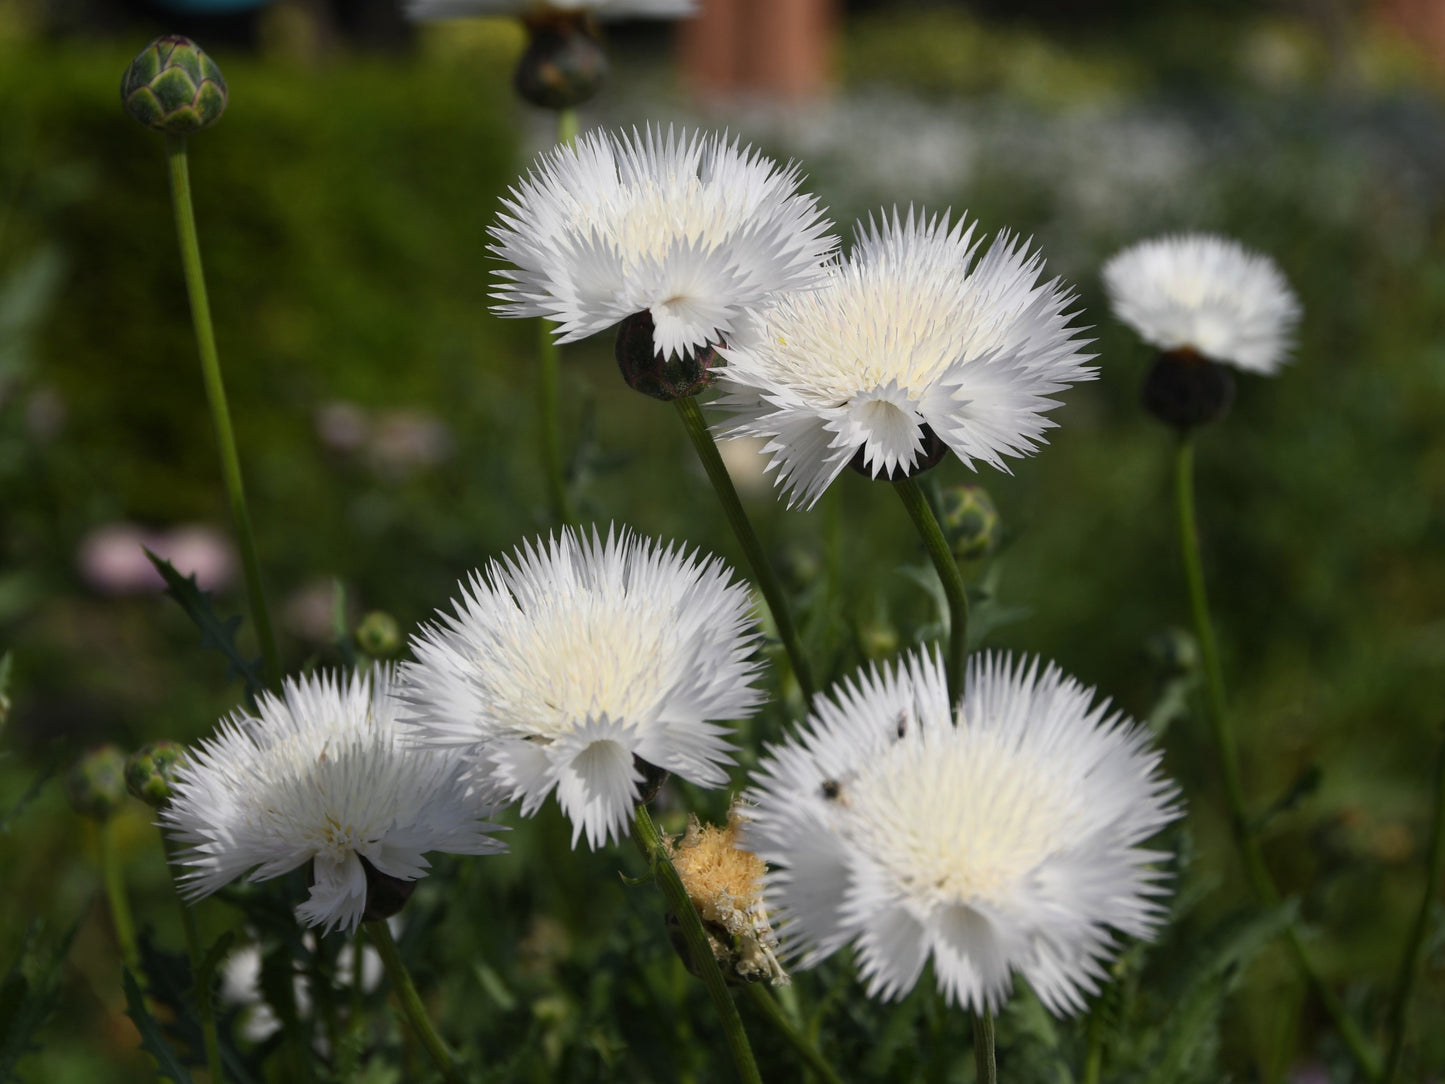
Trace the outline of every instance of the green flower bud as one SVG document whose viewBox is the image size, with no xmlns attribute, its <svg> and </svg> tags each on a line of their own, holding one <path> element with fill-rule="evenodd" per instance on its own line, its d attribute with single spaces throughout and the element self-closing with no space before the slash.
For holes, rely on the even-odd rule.
<svg viewBox="0 0 1445 1084">
<path fill-rule="evenodd" d="M 131 795 L 158 810 L 170 801 L 176 765 L 185 755 L 185 748 L 174 741 L 162 740 L 147 745 L 135 751 L 126 761 L 125 772 L 126 787 Z"/>
<path fill-rule="evenodd" d="M 962 484 L 946 488 L 942 493 L 941 510 L 941 526 L 956 559 L 963 561 L 976 560 L 986 556 L 997 548 L 1000 539 L 1001 523 L 997 509 L 986 489 L 976 484 Z"/>
<path fill-rule="evenodd" d="M 367 655 L 374 658 L 386 657 L 394 654 L 403 646 L 399 627 L 396 621 L 390 614 L 380 611 L 372 611 L 364 616 L 354 632 L 358 647 Z"/>
<path fill-rule="evenodd" d="M 899 633 L 892 623 L 885 620 L 874 619 L 863 622 L 857 629 L 858 644 L 865 655 L 871 659 L 891 658 L 897 652 L 899 645 Z"/>
<path fill-rule="evenodd" d="M 605 52 L 593 32 L 585 12 L 550 12 L 543 15 L 534 15 L 524 20 L 529 34 L 529 45 L 519 62 L 514 77 L 514 87 L 524 100 L 541 107 L 554 110 L 568 109 L 584 103 L 595 95 L 607 77 L 609 66 Z"/>
<path fill-rule="evenodd" d="M 210 126 L 218 121 L 226 108 L 228 95 L 225 79 L 216 63 L 190 39 L 179 35 L 166 35 L 156 39 L 136 56 L 124 74 L 121 86 L 122 104 L 131 117 L 150 128 L 173 135 L 186 135 Z"/>
<path fill-rule="evenodd" d="M 1182 675 L 1192 672 L 1199 666 L 1200 656 L 1197 639 L 1189 632 L 1179 627 L 1169 627 L 1155 632 L 1146 641 L 1145 652 L 1151 662 L 1165 673 Z"/>
<path fill-rule="evenodd" d="M 65 778 L 65 789 L 72 806 L 78 813 L 99 821 L 105 820 L 120 806 L 126 795 L 126 757 L 116 745 L 107 744 L 90 750 L 77 761 Z"/>
<path fill-rule="evenodd" d="M 1230 368 L 1209 359 L 1189 348 L 1161 352 L 1146 375 L 1141 397 L 1144 407 L 1158 419 L 1183 432 L 1220 419 L 1226 415 L 1235 396 L 1235 379 Z"/>
<path fill-rule="evenodd" d="M 713 382 L 712 368 L 718 359 L 712 346 L 705 347 L 694 354 L 664 358 L 654 351 L 654 321 L 649 311 L 642 311 L 626 318 L 619 326 L 615 347 L 615 356 L 621 373 L 630 387 L 648 396 L 667 402 L 697 395 Z"/>
</svg>

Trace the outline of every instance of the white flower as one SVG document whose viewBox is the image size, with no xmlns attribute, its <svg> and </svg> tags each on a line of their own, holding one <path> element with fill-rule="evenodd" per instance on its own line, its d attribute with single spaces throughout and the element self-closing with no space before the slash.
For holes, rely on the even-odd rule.
<svg viewBox="0 0 1445 1084">
<path fill-rule="evenodd" d="M 188 867 L 181 883 L 188 898 L 205 897 L 249 870 L 251 880 L 265 880 L 313 861 L 312 893 L 296 912 L 309 926 L 356 928 L 367 906 L 368 876 L 363 859 L 383 875 L 410 882 L 426 874 L 426 852 L 481 854 L 503 851 L 505 846 L 487 835 L 498 828 L 481 820 L 491 812 L 453 759 L 408 744 L 398 723 L 393 671 L 380 667 L 343 677 L 324 673 L 286 682 L 281 698 L 264 693 L 255 717 L 242 711 L 221 722 L 215 735 L 192 747 L 178 769 L 171 805 L 161 811 L 162 825 L 185 848 L 177 861 Z"/>
<path fill-rule="evenodd" d="M 490 250 L 516 267 L 495 272 L 504 282 L 494 290 L 500 315 L 521 317 L 546 316 L 559 324 L 559 341 L 576 341 L 644 311 L 652 316 L 656 351 L 669 359 L 726 338 L 739 328 L 747 311 L 766 302 L 776 291 L 808 287 L 823 276 L 823 262 L 837 244 L 813 197 L 798 192 L 799 174 L 795 166 L 782 167 L 723 135 L 649 128 L 630 136 L 594 131 L 551 151 L 504 200 Z"/>
<path fill-rule="evenodd" d="M 1002 234 L 979 259 L 974 226 L 910 212 L 859 228 L 851 258 L 836 265 L 825 287 L 785 296 L 722 351 L 727 393 L 719 403 L 737 416 L 730 433 L 762 437 L 791 503 L 812 505 L 854 456 L 876 478 L 931 465 L 929 453 L 939 439 L 971 467 L 976 459 L 1007 471 L 1002 456 L 1032 453 L 1052 423 L 1043 414 L 1060 404 L 1047 397 L 1094 375 L 1066 310 L 1074 296 L 1056 279 L 1040 283 L 1043 261 L 1016 238 Z"/>
<path fill-rule="evenodd" d="M 416 725 L 424 742 L 478 750 L 480 772 L 531 815 L 552 790 L 573 825 L 573 844 L 584 832 L 592 848 L 625 833 L 644 778 L 634 758 L 703 786 L 721 786 L 732 758 L 727 728 L 716 722 L 749 716 L 763 696 L 748 684 L 761 668 L 753 655 L 758 639 L 748 587 L 732 580 L 722 561 L 610 530 L 605 540 L 565 531 L 544 543 L 530 543 L 465 582 L 454 610 L 413 638 L 416 663 L 406 668 Z"/>
<path fill-rule="evenodd" d="M 1147 733 L 1103 703 L 1090 707 L 1092 692 L 1050 667 L 991 655 L 972 657 L 955 720 L 940 659 L 910 654 L 899 668 L 864 673 L 816 701 L 807 727 L 782 745 L 770 747 L 755 774 L 743 843 L 772 865 L 767 898 L 781 919 L 780 936 L 805 968 L 851 942 L 870 995 L 894 1000 L 910 991 L 930 957 L 939 987 L 953 1005 L 995 1011 L 1008 995 L 1016 969 L 1055 1014 L 1078 1011 L 1105 976 L 1103 963 L 1118 950 L 1109 929 L 1147 937 L 1161 918 L 1162 873 L 1150 866 L 1166 856 L 1140 845 L 1177 815 L 1174 786 L 1159 775 L 1160 753 L 1151 749 Z"/>
<path fill-rule="evenodd" d="M 474 16 L 541 15 L 551 12 L 588 12 L 606 19 L 642 18 L 672 19 L 692 16 L 697 10 L 697 0 L 405 0 L 405 12 L 410 19 L 421 21 L 458 18 Z"/>
<path fill-rule="evenodd" d="M 1186 349 L 1245 371 L 1271 376 L 1284 363 L 1301 312 L 1299 302 L 1279 268 L 1268 257 L 1251 251 L 1233 240 L 1209 234 L 1166 236 L 1137 244 L 1113 256 L 1103 268 L 1102 279 L 1115 315 L 1151 344 L 1167 351 Z"/>
</svg>

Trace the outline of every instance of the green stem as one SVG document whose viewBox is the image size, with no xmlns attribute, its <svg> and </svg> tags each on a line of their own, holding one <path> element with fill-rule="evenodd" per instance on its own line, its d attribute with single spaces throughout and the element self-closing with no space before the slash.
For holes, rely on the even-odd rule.
<svg viewBox="0 0 1445 1084">
<path fill-rule="evenodd" d="M 123 870 L 115 840 L 114 818 L 107 818 L 97 823 L 97 839 L 103 882 L 117 942 L 125 966 L 138 976 L 142 975 L 133 918 L 125 888 Z"/>
<path fill-rule="evenodd" d="M 1382 1079 L 1385 1084 L 1394 1084 L 1402 1058 L 1408 1021 L 1408 1007 L 1424 961 L 1429 921 L 1438 888 L 1445 870 L 1445 746 L 1438 755 L 1433 785 L 1434 805 L 1425 884 L 1420 906 L 1410 931 L 1389 1015 L 1390 1041 Z"/>
<path fill-rule="evenodd" d="M 685 428 L 712 484 L 728 520 L 768 606 L 806 704 L 811 704 L 815 690 L 813 679 L 784 595 L 738 495 L 696 400 L 690 396 L 673 401 Z"/>
<path fill-rule="evenodd" d="M 727 1043 L 739 1076 L 747 1084 L 761 1084 L 761 1079 L 738 1010 L 719 968 L 701 921 L 681 879 L 664 849 L 661 836 L 644 804 L 637 804 L 633 824 L 633 840 L 652 869 L 669 908 L 678 921 L 692 960 L 713 1002 L 724 1031 Z"/>
<path fill-rule="evenodd" d="M 177 900 L 181 916 L 184 937 L 194 979 L 196 1004 L 201 1026 L 207 1067 L 212 1084 L 222 1084 L 224 1078 L 212 999 L 212 984 L 210 975 L 203 977 L 199 974 L 203 958 L 198 927 L 193 908 L 186 902 L 180 892 L 180 883 L 173 878 L 172 882 L 177 894 Z M 169 836 L 162 830 L 161 837 L 166 856 L 168 871 L 175 870 L 175 848 Z"/>
<path fill-rule="evenodd" d="M 565 108 L 558 111 L 557 122 L 557 140 L 559 144 L 572 142 L 578 134 L 579 124 L 577 111 L 573 108 Z"/>
<path fill-rule="evenodd" d="M 1096 1005 L 1088 1020 L 1087 1033 L 1087 1046 L 1082 1080 L 1080 1084 L 1099 1084 L 1103 1058 L 1103 1046 L 1100 1022 L 1100 1008 Z"/>
<path fill-rule="evenodd" d="M 405 1015 L 448 1084 L 465 1084 L 465 1080 L 458 1066 L 454 1055 L 434 1027 L 417 992 L 385 920 L 365 922 L 364 927 L 377 950 Z"/>
<path fill-rule="evenodd" d="M 816 1048 L 793 1024 L 770 991 L 761 983 L 750 983 L 746 988 L 746 992 L 755 1005 L 814 1073 L 825 1084 L 842 1084 L 842 1079 Z"/>
<path fill-rule="evenodd" d="M 191 198 L 185 137 L 167 135 L 166 144 L 173 203 L 183 268 L 200 358 L 202 373 L 220 457 L 223 476 L 242 559 L 251 613 L 270 685 L 280 681 L 282 671 L 263 591 L 259 565 L 214 335 Z"/>
<path fill-rule="evenodd" d="M 1220 659 L 1210 616 L 1199 547 L 1193 487 L 1193 442 L 1187 434 L 1180 440 L 1176 462 L 1176 488 L 1179 535 L 1190 605 L 1205 674 L 1208 724 L 1218 751 L 1231 831 L 1255 897 L 1265 904 L 1279 903 L 1281 896 L 1266 865 L 1248 813 L 1241 778 L 1236 740 L 1228 721 Z M 1285 940 L 1296 966 L 1314 990 L 1361 1071 L 1371 1082 L 1380 1078 L 1379 1053 L 1349 1015 L 1333 990 L 1326 984 L 1307 951 L 1293 922 L 1284 927 Z"/>
<path fill-rule="evenodd" d="M 980 1012 L 976 1011 L 972 1014 L 976 1076 L 978 1084 L 997 1084 L 997 1074 L 995 1050 L 994 1020 L 990 1011 L 986 1008 Z"/>
<path fill-rule="evenodd" d="M 967 646 L 968 605 L 965 585 L 955 559 L 933 511 L 914 477 L 906 477 L 892 483 L 917 530 L 940 578 L 948 604 L 950 618 L 949 641 L 945 662 L 950 698 L 955 704 L 961 695 Z"/>
</svg>

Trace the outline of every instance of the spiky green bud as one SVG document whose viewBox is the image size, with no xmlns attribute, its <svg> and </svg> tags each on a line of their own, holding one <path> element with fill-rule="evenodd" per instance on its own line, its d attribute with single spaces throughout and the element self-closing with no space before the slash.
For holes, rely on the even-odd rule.
<svg viewBox="0 0 1445 1084">
<path fill-rule="evenodd" d="M 116 745 L 106 744 L 89 750 L 72 767 L 65 779 L 65 790 L 73 808 L 79 813 L 98 821 L 105 821 L 120 805 L 126 797 L 126 756 Z"/>
<path fill-rule="evenodd" d="M 170 801 L 175 768 L 185 754 L 184 747 L 174 741 L 162 740 L 147 745 L 135 751 L 127 760 L 125 770 L 126 787 L 132 796 L 157 809 L 162 808 Z"/>
<path fill-rule="evenodd" d="M 380 611 L 372 611 L 364 616 L 356 629 L 355 636 L 357 644 L 361 651 L 372 658 L 382 658 L 395 654 L 403 644 L 398 623 L 390 614 Z"/>
<path fill-rule="evenodd" d="M 156 39 L 136 56 L 124 74 L 121 86 L 122 104 L 131 117 L 150 128 L 172 135 L 187 135 L 215 124 L 223 114 L 229 100 L 226 83 L 217 64 L 189 38 L 179 35 L 165 35 Z"/>
<path fill-rule="evenodd" d="M 984 558 L 997 547 L 1000 537 L 1001 523 L 998 511 L 988 492 L 978 484 L 960 484 L 943 489 L 941 505 L 941 526 L 956 559 L 966 561 Z"/>
</svg>

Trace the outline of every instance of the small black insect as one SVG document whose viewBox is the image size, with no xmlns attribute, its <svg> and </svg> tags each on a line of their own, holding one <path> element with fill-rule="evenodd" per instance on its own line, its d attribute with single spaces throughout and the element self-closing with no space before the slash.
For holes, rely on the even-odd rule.
<svg viewBox="0 0 1445 1084">
<path fill-rule="evenodd" d="M 900 740 L 904 738 L 907 732 L 909 721 L 909 717 L 907 711 L 902 711 L 898 716 L 896 722 L 896 737 Z"/>
<path fill-rule="evenodd" d="M 835 801 L 839 799 L 842 789 L 841 785 L 837 780 L 825 780 L 821 788 L 823 797 L 830 801 Z"/>
</svg>

